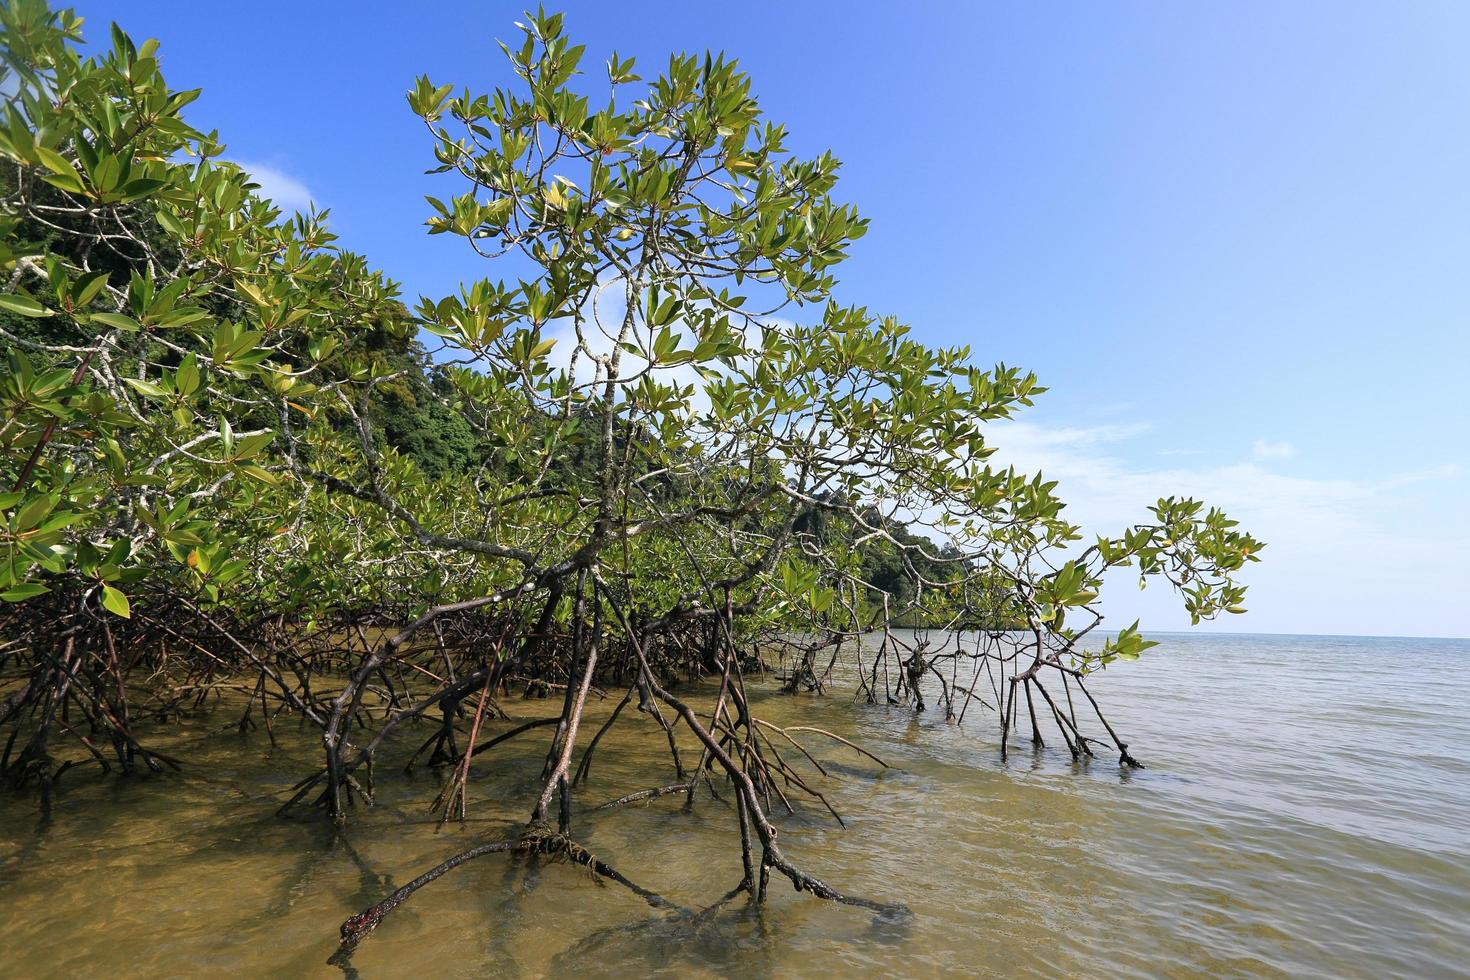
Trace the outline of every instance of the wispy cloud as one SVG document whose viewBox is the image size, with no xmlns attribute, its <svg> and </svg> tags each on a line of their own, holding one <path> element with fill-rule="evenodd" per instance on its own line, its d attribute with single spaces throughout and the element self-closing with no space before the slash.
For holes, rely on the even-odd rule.
<svg viewBox="0 0 1470 980">
<path fill-rule="evenodd" d="M 234 162 L 249 174 L 260 187 L 259 195 L 270 200 L 285 212 L 305 210 L 318 199 L 304 182 L 273 165 L 257 162 L 239 160 Z"/>
<path fill-rule="evenodd" d="M 1128 445 L 1118 436 L 1129 427 L 1050 427 L 1015 421 L 994 426 L 988 440 L 999 449 L 994 461 L 1058 480 L 1069 518 L 1091 532 L 1112 532 L 1148 517 L 1146 506 L 1163 495 L 1190 495 L 1220 506 L 1268 545 L 1261 564 L 1246 570 L 1251 615 L 1221 621 L 1221 628 L 1259 631 L 1470 635 L 1470 614 L 1463 595 L 1463 556 L 1470 547 L 1470 516 L 1450 502 L 1463 492 L 1464 469 L 1450 464 L 1368 478 L 1316 478 L 1283 474 L 1271 468 L 1280 453 L 1222 464 L 1150 464 L 1150 447 Z M 1164 629 L 1188 623 L 1164 588 L 1128 589 L 1125 574 L 1109 600 L 1110 622 L 1143 617 L 1145 624 Z"/>
<path fill-rule="evenodd" d="M 1252 456 L 1258 460 L 1267 460 L 1291 458 L 1297 455 L 1298 451 L 1294 445 L 1286 441 L 1272 442 L 1262 439 L 1256 439 L 1252 446 Z"/>
<path fill-rule="evenodd" d="M 1091 426 L 1044 427 L 1024 422 L 1008 422 L 996 427 L 995 431 L 1001 431 L 1014 435 L 1013 450 L 1043 451 L 1049 449 L 1090 449 L 1095 447 L 1123 442 L 1148 432 L 1152 427 L 1147 423 L 1106 424 Z"/>
</svg>

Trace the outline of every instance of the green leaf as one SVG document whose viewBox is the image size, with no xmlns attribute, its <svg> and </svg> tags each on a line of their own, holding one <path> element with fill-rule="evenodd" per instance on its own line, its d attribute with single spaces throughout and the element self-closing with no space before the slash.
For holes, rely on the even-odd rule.
<svg viewBox="0 0 1470 980">
<path fill-rule="evenodd" d="M 81 194 L 86 191 L 80 180 L 73 175 L 43 174 L 41 179 L 61 189 L 72 193 Z"/>
<path fill-rule="evenodd" d="M 36 149 L 37 156 L 46 167 L 53 172 L 54 176 L 44 178 L 54 185 L 79 194 L 85 189 L 81 178 L 71 163 L 55 151 L 38 145 Z"/>
<path fill-rule="evenodd" d="M 138 379 L 134 378 L 124 378 L 123 380 L 131 387 L 146 396 L 153 397 L 167 397 L 167 392 L 156 384 Z"/>
<path fill-rule="evenodd" d="M 0 307 L 18 314 L 31 317 L 42 317 L 54 315 L 53 311 L 29 296 L 21 294 L 0 294 Z"/>
<path fill-rule="evenodd" d="M 37 526 L 48 516 L 58 503 L 59 497 L 53 493 L 36 498 L 22 508 L 15 517 L 14 529 L 18 531 L 25 531 Z"/>
<path fill-rule="evenodd" d="M 119 590 L 109 585 L 103 584 L 102 589 L 103 596 L 102 603 L 107 610 L 122 618 L 130 618 L 130 603 L 127 596 Z"/>
<path fill-rule="evenodd" d="M 17 585 L 5 592 L 0 594 L 0 599 L 9 602 L 21 602 L 39 595 L 49 592 L 49 588 L 45 585 L 37 582 L 25 582 Z"/>
<path fill-rule="evenodd" d="M 198 366 L 197 356 L 192 352 L 185 356 L 178 369 L 175 376 L 175 387 L 178 393 L 186 398 L 198 389 L 200 382 L 200 372 Z"/>
<path fill-rule="evenodd" d="M 107 271 L 98 271 L 89 274 L 78 280 L 72 291 L 72 301 L 75 307 L 82 308 L 86 307 L 102 290 L 107 285 L 109 277 Z"/>
<path fill-rule="evenodd" d="M 232 456 L 233 459 L 240 460 L 248 459 L 258 454 L 274 440 L 274 433 L 269 431 L 237 440 Z"/>
<path fill-rule="evenodd" d="M 123 314 L 103 312 L 91 314 L 91 320 L 118 329 L 130 332 L 137 332 L 142 326 L 134 319 Z"/>
<path fill-rule="evenodd" d="M 59 511 L 51 514 L 46 521 L 39 526 L 38 531 L 43 534 L 59 530 L 77 523 L 87 518 L 87 514 L 79 512 Z"/>
<path fill-rule="evenodd" d="M 130 182 L 122 188 L 122 201 L 129 202 L 150 195 L 167 186 L 167 181 L 148 178 L 142 178 Z"/>
</svg>

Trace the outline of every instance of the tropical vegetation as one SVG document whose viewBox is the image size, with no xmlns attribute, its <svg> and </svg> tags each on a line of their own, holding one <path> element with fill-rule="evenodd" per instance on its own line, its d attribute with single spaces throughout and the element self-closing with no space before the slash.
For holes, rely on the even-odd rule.
<svg viewBox="0 0 1470 980">
<path fill-rule="evenodd" d="M 541 739 L 546 757 L 522 835 L 458 856 L 343 927 L 349 945 L 416 887 L 477 853 L 525 850 L 565 856 L 668 906 L 577 844 L 578 796 L 603 733 L 621 717 L 653 717 L 669 763 L 627 800 L 720 794 L 745 870 L 729 897 L 763 898 L 772 871 L 803 892 L 866 906 L 791 862 L 778 843 L 778 810 L 825 804 L 802 760 L 776 748 L 827 733 L 782 731 L 752 715 L 745 687 L 774 664 L 788 692 L 827 692 L 842 678 L 869 704 L 994 714 L 1005 746 L 1029 717 L 1029 739 L 1054 730 L 1076 759 L 1107 751 L 1138 764 L 1085 686 L 1090 673 L 1151 646 L 1134 626 L 1102 634 L 1103 574 L 1126 566 L 1177 591 L 1195 621 L 1243 609 L 1239 573 L 1262 547 L 1223 513 L 1188 498 L 1159 499 L 1136 526 L 1091 538 L 1067 518 L 1054 481 L 993 464 L 988 427 L 1028 407 L 1043 390 L 1034 374 L 920 342 L 898 318 L 834 300 L 837 270 L 868 224 L 839 194 L 837 158 L 792 154 L 784 127 L 763 117 L 749 78 L 723 55 L 673 55 L 655 76 L 615 53 L 595 67 L 555 14 L 529 14 L 493 91 L 420 77 L 407 95 L 444 191 L 427 202 L 427 234 L 457 236 L 494 271 L 446 296 L 404 301 L 394 281 L 336 241 L 322 212 L 284 214 L 185 112 L 198 93 L 167 86 L 156 41 L 137 43 L 114 25 L 107 42 L 84 50 L 81 19 L 37 0 L 12 0 L 1 8 L 0 268 L 0 769 L 48 803 L 63 773 L 188 767 L 146 745 L 137 722 L 199 709 L 228 690 L 243 732 L 294 715 L 316 732 L 322 755 L 285 807 L 316 807 L 339 825 L 373 801 L 376 753 L 414 728 L 443 779 L 434 805 L 447 820 L 466 813 L 472 767 L 505 738 Z M 513 725 L 503 705 L 516 689 L 556 694 L 555 714 Z M 596 733 L 581 724 L 590 695 L 622 698 Z M 940 629 L 943 643 L 914 642 L 903 624 Z"/>
</svg>

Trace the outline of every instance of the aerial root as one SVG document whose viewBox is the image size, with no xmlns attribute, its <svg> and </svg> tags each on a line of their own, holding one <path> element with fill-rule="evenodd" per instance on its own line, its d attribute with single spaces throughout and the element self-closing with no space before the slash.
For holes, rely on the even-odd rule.
<svg viewBox="0 0 1470 980">
<path fill-rule="evenodd" d="M 788 726 L 783 728 L 758 718 L 752 718 L 755 723 L 764 727 L 780 732 L 795 744 L 795 740 L 790 739 L 789 732 L 804 732 L 823 736 L 836 741 L 870 759 L 886 769 L 894 768 L 876 755 L 847 739 L 826 730 L 810 726 Z"/>
</svg>

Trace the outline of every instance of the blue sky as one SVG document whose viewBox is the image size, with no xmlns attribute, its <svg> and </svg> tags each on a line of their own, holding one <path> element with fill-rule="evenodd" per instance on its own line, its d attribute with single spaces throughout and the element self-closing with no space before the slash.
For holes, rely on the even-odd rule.
<svg viewBox="0 0 1470 980">
<path fill-rule="evenodd" d="M 788 125 L 797 151 L 832 150 L 846 163 L 840 193 L 873 221 L 842 272 L 840 298 L 901 316 L 929 343 L 971 343 L 979 361 L 1024 364 L 1052 388 L 1028 417 L 995 433 L 1005 457 L 1060 478 L 1077 518 L 1101 530 L 1139 519 L 1148 500 L 1171 491 L 1201 494 L 1231 510 L 1270 544 L 1251 577 L 1250 613 L 1215 628 L 1263 631 L 1470 636 L 1470 412 L 1466 398 L 1470 311 L 1470 5 L 1461 3 L 1025 4 L 1001 3 L 634 3 L 561 5 L 594 70 L 611 50 L 639 56 L 645 76 L 673 50 L 726 50 L 748 69 L 767 114 Z M 522 4 L 239 4 L 80 2 L 94 40 L 116 19 L 136 38 L 157 37 L 170 83 L 206 90 L 189 118 L 222 138 L 282 202 L 329 206 L 342 239 L 402 282 L 409 298 L 497 272 L 448 236 L 424 237 L 422 195 L 445 190 L 421 172 L 432 163 L 429 144 L 402 97 L 417 73 L 483 91 L 511 81 L 494 38 L 513 39 Z M 1141 593 L 1124 580 L 1109 615 L 1164 630 L 1186 622 L 1161 589 Z"/>
</svg>

